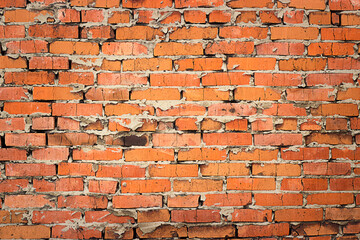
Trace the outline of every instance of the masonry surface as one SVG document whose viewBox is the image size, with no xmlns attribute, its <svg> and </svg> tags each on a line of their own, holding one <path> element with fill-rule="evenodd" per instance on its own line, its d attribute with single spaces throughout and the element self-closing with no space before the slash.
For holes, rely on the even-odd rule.
<svg viewBox="0 0 360 240">
<path fill-rule="evenodd" d="M 290 240 L 294 239 L 327 240 L 351 240 L 360 238 L 360 122 L 359 115 L 360 93 L 359 82 L 360 0 L 15 0 L 0 0 L 0 111 L 0 239 L 133 239 L 166 238 Z"/>
</svg>

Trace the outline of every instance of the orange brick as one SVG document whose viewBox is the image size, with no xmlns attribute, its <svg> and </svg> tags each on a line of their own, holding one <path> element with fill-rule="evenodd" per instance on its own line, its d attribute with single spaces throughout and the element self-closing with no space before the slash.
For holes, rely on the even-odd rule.
<svg viewBox="0 0 360 240">
<path fill-rule="evenodd" d="M 154 49 L 154 56 L 178 55 L 202 55 L 203 51 L 202 44 L 200 43 L 191 44 L 187 43 L 181 43 L 171 42 L 167 43 L 163 42 L 165 43 L 157 43 Z"/>
<path fill-rule="evenodd" d="M 252 27 L 248 27 L 230 26 L 226 26 L 228 27 L 224 27 L 220 28 L 219 32 L 219 36 L 223 38 L 249 38 L 260 39 L 264 39 L 268 36 L 267 35 L 268 28 Z"/>
<path fill-rule="evenodd" d="M 202 11 L 198 10 L 185 10 L 183 14 L 185 22 L 194 23 L 205 23 L 206 21 L 206 13 Z"/>
<path fill-rule="evenodd" d="M 164 33 L 159 29 L 152 28 L 148 26 L 134 26 L 132 27 L 121 27 L 116 29 L 116 39 L 123 40 L 131 40 L 135 39 L 144 40 L 152 40 L 156 38 L 157 36 L 161 38 L 164 37 Z"/>
<path fill-rule="evenodd" d="M 245 70 L 272 70 L 275 68 L 276 60 L 275 58 L 242 58 L 232 57 L 228 59 L 228 69 Z"/>
<path fill-rule="evenodd" d="M 171 182 L 167 179 L 152 179 L 150 180 L 123 180 L 121 183 L 121 192 L 124 193 L 144 193 L 163 192 L 167 192 L 171 190 Z"/>
<path fill-rule="evenodd" d="M 310 40 L 315 39 L 317 38 L 319 34 L 319 30 L 316 28 L 308 27 L 310 28 L 298 27 L 271 27 L 271 40 L 287 39 L 306 40 Z"/>
<path fill-rule="evenodd" d="M 276 186 L 275 179 L 273 178 L 228 178 L 227 181 L 227 189 L 230 190 L 252 190 L 250 191 L 257 190 L 275 190 Z"/>
<path fill-rule="evenodd" d="M 173 184 L 173 188 L 175 192 L 202 192 L 217 191 L 221 191 L 223 187 L 223 182 L 222 180 L 202 179 L 193 179 L 189 180 L 174 180 Z"/>
</svg>

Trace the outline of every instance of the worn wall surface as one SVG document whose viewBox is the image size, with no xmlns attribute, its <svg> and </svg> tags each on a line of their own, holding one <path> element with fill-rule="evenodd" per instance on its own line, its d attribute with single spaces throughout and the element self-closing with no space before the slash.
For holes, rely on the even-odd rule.
<svg viewBox="0 0 360 240">
<path fill-rule="evenodd" d="M 360 122 L 359 115 L 360 93 L 359 82 L 360 0 L 0 0 L 0 41 L 1 45 L 0 68 L 1 145 L 0 154 L 0 238 L 130 239 L 137 238 L 168 238 L 307 239 L 313 240 L 360 239 Z"/>
</svg>

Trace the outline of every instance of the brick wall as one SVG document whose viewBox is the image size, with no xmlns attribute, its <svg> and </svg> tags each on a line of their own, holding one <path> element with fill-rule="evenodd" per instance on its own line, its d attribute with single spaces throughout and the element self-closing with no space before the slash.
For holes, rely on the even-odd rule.
<svg viewBox="0 0 360 240">
<path fill-rule="evenodd" d="M 359 239 L 360 225 L 360 123 L 359 114 L 360 92 L 359 84 L 360 0 L 13 0 L 0 0 L 0 41 L 1 45 L 0 68 L 1 145 L 0 152 L 0 238 L 132 239 L 137 238 L 237 238 L 334 240 Z"/>
</svg>

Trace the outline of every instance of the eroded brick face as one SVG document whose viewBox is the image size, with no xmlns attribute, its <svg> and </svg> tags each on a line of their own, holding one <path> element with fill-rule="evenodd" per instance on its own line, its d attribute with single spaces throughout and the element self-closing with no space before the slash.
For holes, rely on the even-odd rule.
<svg viewBox="0 0 360 240">
<path fill-rule="evenodd" d="M 0 0 L 0 109 L 0 239 L 170 239 L 174 238 L 221 239 L 334 240 L 359 239 L 360 225 L 360 120 L 359 115 L 360 93 L 360 29 L 360 0 L 58 0 Z"/>
</svg>

